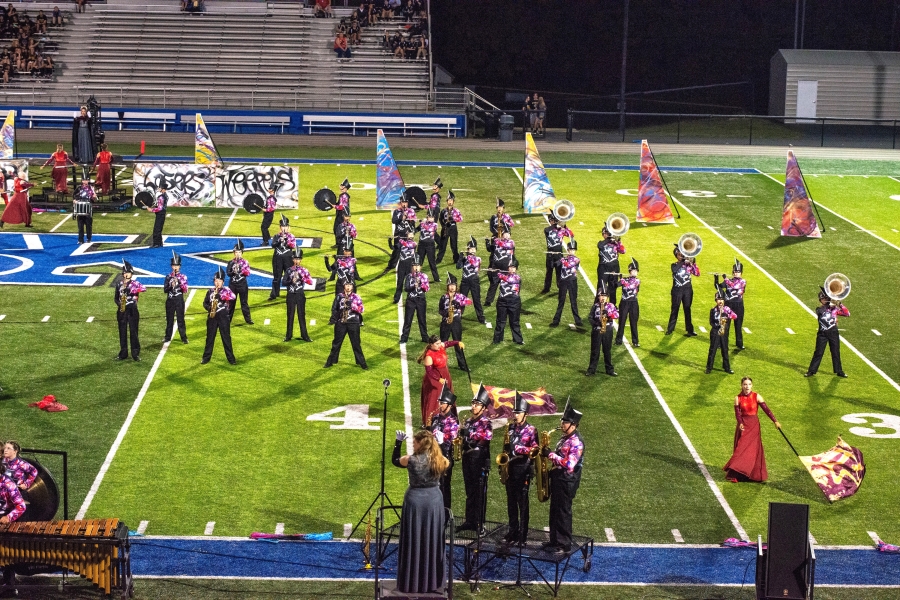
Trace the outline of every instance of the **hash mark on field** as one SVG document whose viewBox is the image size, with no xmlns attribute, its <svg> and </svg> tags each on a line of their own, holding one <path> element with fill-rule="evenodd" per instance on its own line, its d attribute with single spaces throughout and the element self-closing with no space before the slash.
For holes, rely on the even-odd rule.
<svg viewBox="0 0 900 600">
<path fill-rule="evenodd" d="M 525 323 L 526 329 L 532 329 L 532 327 L 531 323 L 527 322 Z"/>
<path fill-rule="evenodd" d="M 235 207 L 231 215 L 224 226 L 222 231 L 220 235 L 224 236 L 236 216 L 239 209 Z"/>
<path fill-rule="evenodd" d="M 296 220 L 299 219 L 299 216 L 294 216 L 295 221 Z M 331 220 L 331 217 L 328 217 L 328 220 Z"/>
<path fill-rule="evenodd" d="M 172 214 L 167 212 L 166 217 L 167 218 L 169 218 L 171 215 Z"/>
<path fill-rule="evenodd" d="M 206 536 L 212 535 L 214 529 L 215 523 L 214 521 L 211 521 L 207 523 L 204 531 L 204 535 L 208 535 Z"/>
<path fill-rule="evenodd" d="M 284 529 L 285 527 L 284 523 L 277 523 L 275 527 L 274 533 L 277 535 L 280 535 L 284 533 Z"/>
<path fill-rule="evenodd" d="M 144 534 L 149 524 L 149 521 L 143 520 L 144 521 L 140 521 L 139 525 L 136 531 L 139 534 Z"/>
<path fill-rule="evenodd" d="M 872 329 L 872 331 L 876 336 L 880 336 L 882 335 L 878 330 L 874 329 Z"/>
<path fill-rule="evenodd" d="M 133 217 L 135 217 L 139 216 L 139 213 L 135 213 L 134 212 Z"/>
<path fill-rule="evenodd" d="M 896 233 L 900 233 L 900 231 L 899 231 L 896 229 L 892 228 L 892 231 Z"/>
<path fill-rule="evenodd" d="M 309 323 L 310 326 L 315 326 L 316 324 L 316 319 L 311 319 Z"/>
<path fill-rule="evenodd" d="M 751 330 L 748 329 L 750 328 L 744 327 L 743 326 L 743 331 L 748 334 L 752 334 Z"/>
<path fill-rule="evenodd" d="M 47 322 L 49 321 L 51 317 L 48 315 L 43 317 L 42 322 Z"/>
<path fill-rule="evenodd" d="M 684 543 L 684 541 L 683 537 L 678 529 L 672 529 L 671 532 L 676 543 Z"/>
<path fill-rule="evenodd" d="M 344 538 L 348 538 L 349 537 L 351 533 L 353 528 L 351 523 L 348 523 L 344 524 Z"/>
<path fill-rule="evenodd" d="M 771 225 L 767 225 L 767 228 L 770 230 L 774 230 L 774 229 Z"/>
<path fill-rule="evenodd" d="M 876 532 L 872 531 L 867 531 L 867 533 L 872 540 L 877 544 L 880 540 L 880 538 Z"/>
<path fill-rule="evenodd" d="M 4 318 L 5 320 L 6 315 L 4 314 L 2 315 L 0 315 L 0 320 L 1 322 Z"/>
<path fill-rule="evenodd" d="M 89 316 L 86 321 L 88 323 L 90 323 L 94 321 L 94 317 L 93 316 Z"/>
<path fill-rule="evenodd" d="M 656 325 L 656 329 L 661 332 L 663 332 L 664 331 L 662 327 L 658 325 Z"/>
<path fill-rule="evenodd" d="M 104 217 L 107 216 L 107 213 L 103 213 L 100 215 Z"/>
<path fill-rule="evenodd" d="M 836 231 L 838 230 L 834 227 L 831 227 L 830 225 L 829 229 L 831 229 L 832 231 Z"/>
<path fill-rule="evenodd" d="M 203 214 L 198 214 L 197 216 L 198 218 L 202 218 L 203 216 Z"/>
<path fill-rule="evenodd" d="M 615 531 L 611 528 L 605 528 L 605 534 L 608 542 L 613 542 L 613 543 L 617 541 L 614 532 Z"/>
<path fill-rule="evenodd" d="M 569 328 L 573 330 L 576 330 L 576 325 L 572 323 L 571 323 L 567 325 L 569 326 Z"/>
<path fill-rule="evenodd" d="M 271 321 L 270 319 L 266 318 L 263 324 L 266 325 L 270 325 Z"/>
<path fill-rule="evenodd" d="M 788 334 L 793 335 L 795 335 L 795 332 L 790 328 L 785 328 Z"/>
<path fill-rule="evenodd" d="M 708 333 L 705 327 L 701 326 L 699 328 L 702 334 L 703 333 Z"/>
<path fill-rule="evenodd" d="M 741 229 L 742 229 L 742 226 L 738 225 L 736 225 L 736 228 Z"/>
<path fill-rule="evenodd" d="M 492 327 L 492 323 L 490 322 L 486 322 L 485 324 L 486 328 L 491 329 Z"/>
</svg>

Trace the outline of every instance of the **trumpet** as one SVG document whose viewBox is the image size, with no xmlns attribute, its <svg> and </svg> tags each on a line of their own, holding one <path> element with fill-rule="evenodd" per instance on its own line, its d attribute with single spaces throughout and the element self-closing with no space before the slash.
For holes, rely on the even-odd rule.
<svg viewBox="0 0 900 600">
<path fill-rule="evenodd" d="M 614 213 L 609 216 L 605 222 L 606 229 L 609 231 L 611 237 L 615 238 L 617 242 L 630 228 L 630 222 L 627 216 L 622 213 Z"/>
<path fill-rule="evenodd" d="M 833 273 L 827 277 L 823 286 L 828 297 L 833 301 L 838 304 L 848 296 L 851 290 L 851 283 L 847 276 L 840 273 Z"/>
</svg>

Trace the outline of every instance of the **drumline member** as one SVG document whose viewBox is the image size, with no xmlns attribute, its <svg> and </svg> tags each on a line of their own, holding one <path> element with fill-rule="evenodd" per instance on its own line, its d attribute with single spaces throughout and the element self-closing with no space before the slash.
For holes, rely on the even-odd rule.
<svg viewBox="0 0 900 600">
<path fill-rule="evenodd" d="M 468 297 L 469 292 L 471 292 L 471 302 L 474 308 L 478 322 L 484 325 L 485 321 L 481 299 L 480 270 L 482 259 L 476 255 L 477 249 L 477 243 L 473 235 L 467 243 L 467 254 L 461 255 L 455 266 L 462 271 L 461 277 L 462 281 L 459 291 L 464 297 Z"/>
<path fill-rule="evenodd" d="M 332 273 L 329 280 L 336 279 L 335 294 L 339 294 L 343 289 L 345 284 L 350 284 L 355 292 L 356 288 L 356 280 L 360 279 L 356 266 L 358 261 L 352 257 L 354 245 L 353 239 L 348 237 L 343 240 L 339 246 L 342 252 L 342 256 L 335 255 L 335 262 L 330 264 L 327 256 L 324 257 L 326 269 Z"/>
<path fill-rule="evenodd" d="M 349 217 L 341 223 L 340 230 L 341 236 L 337 244 L 337 255 L 343 255 L 344 242 L 348 239 L 352 241 L 356 239 L 358 234 L 357 230 L 354 224 L 350 223 Z M 350 255 L 355 257 L 355 244 L 351 244 L 350 249 Z"/>
<path fill-rule="evenodd" d="M 244 244 L 239 238 L 233 249 L 234 258 L 227 263 L 226 271 L 229 277 L 229 288 L 234 294 L 236 298 L 232 300 L 229 312 L 232 319 L 235 313 L 238 297 L 240 300 L 242 316 L 247 324 L 254 324 L 251 316 L 248 297 L 248 285 L 247 278 L 250 274 L 250 269 L 249 264 L 243 257 Z"/>
<path fill-rule="evenodd" d="M 737 315 L 725 305 L 724 292 L 721 287 L 715 294 L 716 305 L 710 310 L 709 318 L 710 330 L 710 343 L 705 373 L 709 374 L 712 370 L 717 350 L 721 349 L 723 369 L 728 374 L 734 373 L 730 366 L 728 350 L 728 337 L 731 321 L 736 319 Z"/>
<path fill-rule="evenodd" d="M 335 239 L 334 249 L 338 247 L 342 236 L 341 225 L 350 215 L 350 196 L 347 190 L 351 189 L 351 185 L 347 178 L 340 185 L 340 194 L 338 195 L 337 202 L 334 206 L 335 210 L 335 221 L 333 227 L 333 231 Z"/>
<path fill-rule="evenodd" d="M 16 441 L 10 440 L 3 445 L 3 450 L 2 469 L 5 476 L 13 480 L 17 487 L 22 490 L 26 490 L 30 488 L 38 475 L 38 472 L 34 465 L 18 456 L 22 448 Z"/>
<path fill-rule="evenodd" d="M 839 302 L 835 304 L 829 298 L 824 289 L 820 287 L 818 297 L 820 304 L 816 309 L 818 328 L 814 353 L 805 376 L 809 377 L 816 374 L 823 358 L 826 345 L 829 347 L 832 359 L 833 370 L 836 375 L 843 378 L 848 377 L 842 368 L 840 353 L 840 336 L 837 325 L 837 317 L 849 317 L 850 313 L 846 306 Z"/>
<path fill-rule="evenodd" d="M 271 239 L 270 231 L 269 230 L 272 223 L 277 204 L 277 198 L 275 194 L 275 188 L 273 184 L 268 187 L 268 194 L 265 200 L 262 209 L 263 215 L 261 225 L 261 229 L 262 241 L 260 246 L 268 246 Z"/>
<path fill-rule="evenodd" d="M 489 394 L 482 384 L 472 401 L 471 416 L 465 420 L 460 431 L 463 447 L 462 466 L 466 497 L 464 522 L 457 527 L 457 531 L 472 530 L 483 536 L 486 513 L 487 487 L 491 461 L 490 444 L 493 434 L 491 421 L 487 415 L 486 408 L 490 400 Z"/>
<path fill-rule="evenodd" d="M 434 215 L 430 211 L 425 214 L 425 219 L 416 229 L 419 233 L 419 238 L 417 250 L 420 262 L 424 262 L 425 257 L 427 257 L 432 276 L 432 280 L 436 283 L 440 281 L 436 266 L 435 253 L 437 226 L 434 220 Z"/>
<path fill-rule="evenodd" d="M 332 305 L 330 323 L 334 325 L 334 336 L 331 350 L 324 367 L 328 368 L 338 363 L 341 347 L 345 336 L 349 336 L 356 363 L 364 370 L 369 369 L 362 351 L 360 339 L 360 328 L 363 323 L 364 306 L 361 298 L 353 291 L 353 283 L 345 282 L 341 293 L 337 294 Z"/>
<path fill-rule="evenodd" d="M 438 252 L 436 258 L 437 264 L 442 262 L 449 243 L 452 253 L 454 263 L 458 262 L 460 255 L 458 248 L 458 225 L 463 219 L 459 210 L 455 208 L 455 196 L 451 189 L 447 198 L 447 207 L 441 210 L 439 220 L 441 227 Z"/>
<path fill-rule="evenodd" d="M 603 352 L 605 370 L 606 374 L 613 377 L 618 376 L 611 361 L 611 350 L 613 334 L 613 323 L 620 315 L 615 305 L 608 301 L 608 291 L 606 280 L 602 279 L 599 284 L 595 301 L 590 311 L 588 319 L 592 326 L 591 337 L 591 344 L 589 364 L 586 375 L 592 376 L 596 374 L 601 348 Z"/>
<path fill-rule="evenodd" d="M 392 253 L 387 266 L 385 272 L 390 270 L 396 268 L 400 253 L 400 248 L 399 241 L 407 238 L 407 234 L 414 230 L 415 211 L 409 208 L 407 199 L 404 194 L 399 200 L 398 207 L 393 210 L 391 218 L 392 226 L 392 236 L 389 240 L 389 245 L 392 249 Z"/>
<path fill-rule="evenodd" d="M 157 190 L 157 195 L 153 205 L 144 207 L 147 211 L 155 214 L 154 224 L 152 234 L 152 242 L 150 248 L 157 248 L 163 246 L 162 233 L 165 222 L 168 200 L 166 184 L 160 184 Z"/>
<path fill-rule="evenodd" d="M 430 288 L 429 281 L 426 275 L 421 272 L 421 266 L 417 256 L 413 256 L 412 272 L 406 276 L 404 283 L 404 289 L 406 293 L 406 300 L 404 310 L 404 321 L 400 338 L 400 343 L 405 344 L 408 339 L 414 316 L 416 316 L 422 342 L 428 343 L 430 337 L 427 331 L 426 312 L 426 294 Z"/>
<path fill-rule="evenodd" d="M 606 281 L 610 296 L 610 300 L 614 305 L 616 302 L 616 288 L 620 271 L 619 260 L 618 256 L 625 253 L 625 248 L 620 239 L 616 237 L 612 236 L 605 224 L 602 229 L 602 234 L 603 238 L 598 242 L 599 260 L 597 272 L 598 278 L 598 287 L 601 279 Z"/>
<path fill-rule="evenodd" d="M 554 271 L 556 274 L 557 286 L 559 283 L 559 273 L 557 269 L 557 262 L 560 257 L 564 255 L 564 238 L 568 237 L 570 241 L 574 241 L 574 235 L 572 231 L 560 223 L 556 216 L 551 213 L 547 215 L 549 223 L 544 230 L 546 245 L 545 275 L 544 287 L 540 293 L 545 294 L 550 292 Z"/>
<path fill-rule="evenodd" d="M 293 250 L 296 246 L 296 239 L 290 232 L 290 223 L 286 216 L 282 214 L 280 221 L 280 231 L 271 240 L 273 251 L 272 267 L 273 271 L 272 290 L 268 299 L 273 300 L 280 296 L 280 288 L 283 277 L 292 264 L 292 254 Z"/>
<path fill-rule="evenodd" d="M 529 404 L 516 390 L 513 411 L 513 421 L 509 423 L 509 445 L 503 449 L 510 456 L 507 465 L 508 476 L 506 484 L 507 509 L 509 521 L 509 530 L 503 540 L 508 543 L 524 545 L 527 541 L 529 521 L 529 496 L 530 484 L 534 476 L 533 462 L 530 453 L 538 448 L 538 435 L 534 426 L 526 422 Z"/>
<path fill-rule="evenodd" d="M 520 322 L 521 302 L 520 294 L 521 286 L 521 278 L 517 273 L 518 261 L 513 257 L 506 272 L 497 273 L 500 285 L 500 291 L 497 306 L 497 319 L 492 343 L 497 344 L 503 341 L 506 324 L 508 319 L 513 342 L 519 345 L 524 345 L 519 323 Z"/>
<path fill-rule="evenodd" d="M 180 272 L 181 264 L 181 256 L 173 251 L 171 261 L 172 272 L 167 275 L 164 281 L 164 289 L 167 295 L 165 304 L 166 316 L 166 327 L 163 342 L 170 342 L 174 333 L 176 319 L 179 333 L 182 343 L 187 344 L 188 340 L 186 333 L 185 316 L 185 303 L 184 296 L 188 290 L 188 280 L 186 275 Z"/>
<path fill-rule="evenodd" d="M 0 474 L 0 516 L 0 524 L 6 524 L 14 522 L 24 513 L 27 507 L 19 489 L 14 481 L 4 474 Z"/>
<path fill-rule="evenodd" d="M 64 150 L 63 144 L 57 144 L 56 150 L 44 164 L 45 167 L 53 163 L 53 167 L 51 173 L 55 191 L 64 194 L 68 192 L 68 184 L 67 167 L 75 164 Z"/>
<path fill-rule="evenodd" d="M 439 190 L 444 186 L 439 177 L 432 185 L 432 193 L 429 199 L 429 201 L 426 207 L 426 215 L 431 215 L 433 220 L 437 220 L 441 210 L 440 205 L 441 196 Z"/>
<path fill-rule="evenodd" d="M 97 196 L 88 179 L 84 176 L 80 187 L 76 189 L 73 195 L 73 211 L 78 202 L 88 202 L 88 212 L 81 214 L 76 214 L 76 218 L 78 230 L 78 244 L 84 243 L 85 238 L 89 244 L 92 238 L 92 224 L 93 220 L 91 203 L 97 200 Z"/>
<path fill-rule="evenodd" d="M 207 326 L 206 343 L 201 363 L 206 365 L 210 361 L 217 332 L 221 338 L 224 351 L 228 362 L 233 365 L 237 363 L 233 352 L 230 329 L 232 303 L 235 299 L 235 293 L 224 285 L 225 274 L 220 267 L 214 275 L 214 288 L 207 291 L 203 304 L 204 308 L 207 312 Z"/>
<path fill-rule="evenodd" d="M 688 338 L 698 335 L 694 330 L 691 318 L 691 309 L 693 293 L 691 276 L 700 276 L 700 270 L 693 258 L 686 258 L 680 251 L 676 243 L 673 253 L 677 261 L 671 265 L 673 280 L 671 295 L 671 308 L 669 321 L 665 335 L 673 334 L 677 321 L 680 307 L 684 306 L 685 324 Z"/>
<path fill-rule="evenodd" d="M 405 239 L 401 239 L 397 240 L 395 247 L 399 247 L 399 251 L 396 272 L 396 286 L 393 301 L 394 305 L 399 302 L 403 291 L 407 276 L 411 273 L 413 261 L 418 262 L 418 258 L 416 250 L 417 243 L 414 240 L 414 232 L 408 231 Z"/>
<path fill-rule="evenodd" d="M 449 462 L 449 467 L 444 473 L 440 481 L 440 487 L 445 508 L 451 508 L 452 486 L 452 470 L 454 465 L 453 452 L 453 442 L 459 435 L 459 424 L 455 408 L 456 396 L 445 384 L 439 400 L 439 412 L 432 415 L 429 427 L 441 449 L 443 455 Z"/>
<path fill-rule="evenodd" d="M 640 287 L 640 280 L 637 276 L 639 269 L 638 262 L 633 258 L 628 266 L 629 276 L 620 279 L 618 284 L 622 289 L 622 296 L 619 306 L 619 316 L 617 332 L 615 340 L 615 345 L 622 345 L 626 320 L 630 325 L 632 347 L 640 347 L 638 340 L 638 324 L 639 314 L 638 295 Z"/>
<path fill-rule="evenodd" d="M 462 337 L 462 316 L 465 306 L 473 303 L 465 296 L 457 292 L 457 278 L 448 271 L 447 276 L 447 293 L 441 296 L 438 305 L 438 311 L 442 319 L 439 330 L 441 340 L 445 342 L 451 339 L 461 341 Z M 462 347 L 458 346 L 455 349 L 458 368 L 463 371 L 469 371 Z"/>
<path fill-rule="evenodd" d="M 111 167 L 113 160 L 113 155 L 108 150 L 107 144 L 101 144 L 100 151 L 95 158 L 94 165 L 97 169 L 96 173 L 95 182 L 100 188 L 102 194 L 105 195 L 109 194 L 111 187 Z"/>
<path fill-rule="evenodd" d="M 726 278 L 724 273 L 722 274 L 723 280 L 722 285 L 720 286 L 718 273 L 715 274 L 714 281 L 715 288 L 724 294 L 725 306 L 732 310 L 737 316 L 735 320 L 735 333 L 736 349 L 741 350 L 745 348 L 743 344 L 743 330 L 744 308 L 743 299 L 746 287 L 746 281 L 742 277 L 742 264 L 736 257 L 732 272 L 732 278 Z"/>
<path fill-rule="evenodd" d="M 580 327 L 583 323 L 578 311 L 577 301 L 578 293 L 578 279 L 580 260 L 575 254 L 578 243 L 573 240 L 567 244 L 568 254 L 555 260 L 555 267 L 558 273 L 557 283 L 559 288 L 557 309 L 554 317 L 549 327 L 558 327 L 567 296 L 569 297 L 571 309 L 576 326 Z"/>
<path fill-rule="evenodd" d="M 577 430 L 583 415 L 572 407 L 568 400 L 559 426 L 563 434 L 552 453 L 547 447 L 542 450 L 542 455 L 549 459 L 554 467 L 550 471 L 550 494 L 549 541 L 543 544 L 545 551 L 563 554 L 571 551 L 572 537 L 572 503 L 579 488 L 583 463 L 584 442 Z"/>
<path fill-rule="evenodd" d="M 119 360 L 128 359 L 128 341 L 130 340 L 131 355 L 134 361 L 140 361 L 140 352 L 141 348 L 138 335 L 139 320 L 138 303 L 139 294 L 146 291 L 146 287 L 133 278 L 134 268 L 128 261 L 123 261 L 123 279 L 115 288 L 114 300 L 118 308 L 116 315 L 118 324 L 120 347 L 119 353 L 114 359 Z"/>
<path fill-rule="evenodd" d="M 500 226 L 503 231 L 500 239 L 486 240 L 486 246 L 489 241 L 492 245 L 491 257 L 489 263 L 488 277 L 490 283 L 486 298 L 485 306 L 491 306 L 500 284 L 499 273 L 508 270 L 511 260 L 513 260 L 515 252 L 515 243 L 511 238 L 509 227 L 505 223 Z"/>
<path fill-rule="evenodd" d="M 305 314 L 305 306 L 306 302 L 304 285 L 313 285 L 314 282 L 309 271 L 301 265 L 304 251 L 300 248 L 295 247 L 292 254 L 293 266 L 286 272 L 282 281 L 287 293 L 287 327 L 284 342 L 292 340 L 294 315 L 296 314 L 300 325 L 301 339 L 307 342 L 311 342 L 307 330 Z"/>
</svg>

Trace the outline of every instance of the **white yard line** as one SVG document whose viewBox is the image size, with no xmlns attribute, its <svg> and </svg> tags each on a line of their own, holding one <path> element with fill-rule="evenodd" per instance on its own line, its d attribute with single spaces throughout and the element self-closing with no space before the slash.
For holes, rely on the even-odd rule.
<svg viewBox="0 0 900 600">
<path fill-rule="evenodd" d="M 145 532 L 149 524 L 149 521 L 144 520 L 139 522 L 139 525 L 136 531 L 139 534 L 143 535 Z"/>
<path fill-rule="evenodd" d="M 59 223 L 50 230 L 50 232 L 56 232 L 59 227 L 60 227 L 68 220 L 72 217 L 72 213 L 66 215 Z"/>
<path fill-rule="evenodd" d="M 671 532 L 676 543 L 684 543 L 684 540 L 682 535 L 678 529 L 672 529 Z"/>
<path fill-rule="evenodd" d="M 208 536 L 213 534 L 215 523 L 214 521 L 211 521 L 207 523 L 204 531 L 204 535 Z"/>
<path fill-rule="evenodd" d="M 284 533 L 284 529 L 285 527 L 284 523 L 277 523 L 274 532 L 276 535 L 280 535 Z"/>
<path fill-rule="evenodd" d="M 673 198 L 673 201 L 678 203 L 689 214 L 738 254 L 755 267 L 779 288 L 805 310 L 811 317 L 816 317 L 815 312 L 806 305 L 795 295 L 751 258 L 717 231 L 709 226 L 708 224 L 692 211 L 682 202 Z M 845 345 L 865 363 L 870 367 L 892 386 L 896 391 L 900 392 L 900 385 L 860 352 L 857 348 L 847 341 L 845 337 L 841 336 L 840 340 Z"/>
<path fill-rule="evenodd" d="M 617 541 L 614 532 L 615 531 L 611 528 L 605 528 L 605 534 L 608 542 L 614 543 Z"/>
<path fill-rule="evenodd" d="M 235 208 L 226 223 L 220 235 L 224 236 L 226 233 L 237 214 L 239 209 Z"/>
<path fill-rule="evenodd" d="M 643 376 L 660 405 L 685 445 L 712 492 L 718 501 L 740 537 L 743 541 L 749 541 L 749 537 L 719 488 L 711 476 L 707 467 L 663 397 L 660 391 L 645 368 L 628 340 L 623 340 L 625 348 Z M 596 296 L 596 289 L 584 269 L 579 265 L 579 271 L 586 282 L 593 295 Z"/>
<path fill-rule="evenodd" d="M 401 374 L 402 380 L 405 423 L 405 432 L 407 436 L 407 452 L 412 453 L 412 440 L 413 436 L 411 400 L 409 388 L 409 372 L 407 350 L 406 343 L 399 344 L 400 352 Z M 398 336 L 402 334 L 402 330 L 404 319 L 403 303 L 397 303 L 398 317 Z M 384 422 L 383 427 L 388 426 Z M 345 537 L 350 536 L 348 533 Z"/>
<path fill-rule="evenodd" d="M 93 500 L 137 412 L 168 349 L 171 342 L 166 342 L 162 347 L 121 428 L 94 481 L 84 501 L 75 518 L 77 520 L 83 519 Z M 190 293 L 185 303 L 186 311 L 197 291 L 195 287 Z"/>
</svg>

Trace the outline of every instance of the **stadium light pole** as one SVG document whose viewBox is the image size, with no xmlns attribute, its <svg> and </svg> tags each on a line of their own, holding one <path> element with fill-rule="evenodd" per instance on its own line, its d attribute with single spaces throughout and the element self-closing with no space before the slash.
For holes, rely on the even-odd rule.
<svg viewBox="0 0 900 600">
<path fill-rule="evenodd" d="M 628 34 L 628 24 L 629 0 L 624 0 L 623 33 L 623 45 L 620 89 L 619 108 L 620 117 L 619 124 L 620 133 L 623 143 L 625 140 L 625 101 L 626 79 L 627 52 Z"/>
</svg>

